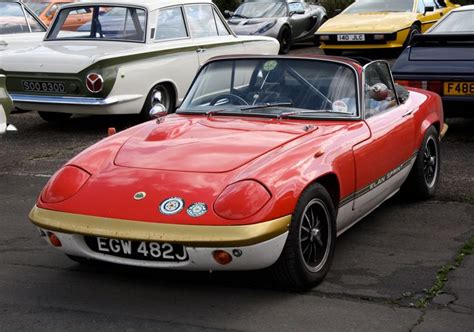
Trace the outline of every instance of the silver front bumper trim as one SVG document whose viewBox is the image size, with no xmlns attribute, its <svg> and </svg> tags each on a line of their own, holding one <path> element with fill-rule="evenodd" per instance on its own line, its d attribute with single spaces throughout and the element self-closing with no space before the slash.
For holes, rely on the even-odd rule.
<svg viewBox="0 0 474 332">
<path fill-rule="evenodd" d="M 115 97 L 102 98 L 82 97 L 53 96 L 30 95 L 19 94 L 10 94 L 13 102 L 20 103 L 50 104 L 63 105 L 72 105 L 95 106 L 105 106 L 131 101 L 138 99 L 142 97 L 142 95 L 123 95 Z"/>
</svg>

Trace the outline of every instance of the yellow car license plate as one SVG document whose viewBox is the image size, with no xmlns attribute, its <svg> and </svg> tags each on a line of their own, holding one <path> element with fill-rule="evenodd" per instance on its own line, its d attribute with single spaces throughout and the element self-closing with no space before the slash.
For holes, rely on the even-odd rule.
<svg viewBox="0 0 474 332">
<path fill-rule="evenodd" d="M 346 42 L 352 42 L 365 41 L 365 35 L 363 34 L 346 34 L 342 35 L 337 35 L 337 41 Z"/>
<path fill-rule="evenodd" d="M 444 82 L 444 95 L 474 95 L 474 82 Z"/>
</svg>

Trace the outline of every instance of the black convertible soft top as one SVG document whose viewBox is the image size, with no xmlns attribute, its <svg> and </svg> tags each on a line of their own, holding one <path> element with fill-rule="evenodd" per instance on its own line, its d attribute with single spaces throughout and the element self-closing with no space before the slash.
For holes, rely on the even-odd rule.
<svg viewBox="0 0 474 332">
<path fill-rule="evenodd" d="M 435 45 L 439 46 L 448 45 L 450 46 L 454 44 L 467 44 L 474 43 L 474 33 L 468 34 L 435 34 L 429 33 L 427 34 L 421 34 L 415 35 L 411 41 L 410 45 L 415 46 L 433 46 Z"/>
</svg>

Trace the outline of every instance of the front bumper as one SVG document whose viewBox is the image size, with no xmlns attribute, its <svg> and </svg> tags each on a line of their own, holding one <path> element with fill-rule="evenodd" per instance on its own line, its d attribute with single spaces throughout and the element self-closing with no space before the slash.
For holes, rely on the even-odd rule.
<svg viewBox="0 0 474 332">
<path fill-rule="evenodd" d="M 30 213 L 29 217 L 33 224 L 45 232 L 52 231 L 58 237 L 62 244 L 58 249 L 69 255 L 95 259 L 119 264 L 150 267 L 190 270 L 251 270 L 265 268 L 276 262 L 282 251 L 288 235 L 288 228 L 291 221 L 291 216 L 287 216 L 273 220 L 256 224 L 237 226 L 204 226 L 165 224 L 123 220 L 73 214 L 42 209 L 35 206 Z M 178 243 L 186 246 L 189 260 L 182 262 L 154 262 L 118 257 L 93 251 L 85 244 L 84 235 L 108 238 L 128 240 Z M 215 250 L 225 250 L 232 253 L 235 249 L 241 250 L 242 254 L 227 265 L 220 265 L 214 260 L 212 255 Z"/>
<path fill-rule="evenodd" d="M 329 33 L 319 32 L 315 34 L 316 40 L 320 41 L 321 45 L 320 48 L 324 49 L 345 50 L 384 49 L 389 48 L 387 49 L 402 48 L 409 33 L 409 29 L 403 29 L 397 32 L 363 33 L 346 32 L 334 33 Z M 361 34 L 365 35 L 365 41 L 361 42 L 342 42 L 337 40 L 337 35 L 359 35 Z M 384 40 L 375 40 L 375 35 L 384 35 Z M 319 36 L 329 36 L 329 40 L 321 40 Z"/>
<path fill-rule="evenodd" d="M 113 96 L 105 98 L 82 97 L 56 96 L 32 95 L 11 93 L 10 94 L 16 108 L 27 110 L 44 111 L 84 114 L 117 114 L 140 113 L 141 107 L 132 106 L 134 103 L 138 103 L 138 106 L 143 105 L 143 95 L 127 95 Z"/>
</svg>

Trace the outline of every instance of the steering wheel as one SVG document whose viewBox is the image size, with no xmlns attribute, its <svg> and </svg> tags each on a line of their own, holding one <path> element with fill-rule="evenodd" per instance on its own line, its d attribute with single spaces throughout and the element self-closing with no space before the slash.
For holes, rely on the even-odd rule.
<svg viewBox="0 0 474 332">
<path fill-rule="evenodd" d="M 241 97 L 237 95 L 230 93 L 224 93 L 226 94 L 222 94 L 215 97 L 211 100 L 210 105 L 213 106 L 218 102 L 222 100 L 228 99 L 228 101 L 232 101 L 236 102 L 236 105 L 249 105 L 248 102 Z M 225 103 L 228 104 L 228 103 L 229 102 Z"/>
</svg>

